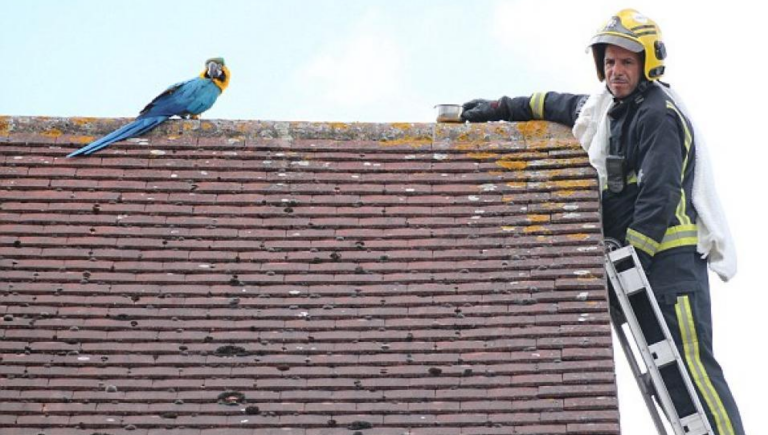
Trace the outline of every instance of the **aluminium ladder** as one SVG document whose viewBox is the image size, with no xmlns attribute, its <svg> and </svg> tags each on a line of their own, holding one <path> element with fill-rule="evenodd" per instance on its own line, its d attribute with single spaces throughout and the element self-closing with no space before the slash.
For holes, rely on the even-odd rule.
<svg viewBox="0 0 768 435">
<path fill-rule="evenodd" d="M 632 246 L 621 247 L 616 241 L 606 240 L 605 267 L 620 307 L 611 307 L 611 318 L 618 337 L 650 413 L 659 435 L 668 435 L 653 399 L 655 397 L 676 435 L 714 435 L 684 363 L 676 347 L 643 269 Z M 687 409 L 695 409 L 691 414 L 680 416 L 672 401 L 671 397 L 662 377 L 662 371 L 668 376 L 679 376 L 685 386 L 691 401 Z M 634 309 L 649 311 L 655 321 L 651 328 L 646 327 L 645 334 L 641 327 Z M 647 370 L 643 373 L 632 349 L 623 326 L 626 322 Z"/>
</svg>

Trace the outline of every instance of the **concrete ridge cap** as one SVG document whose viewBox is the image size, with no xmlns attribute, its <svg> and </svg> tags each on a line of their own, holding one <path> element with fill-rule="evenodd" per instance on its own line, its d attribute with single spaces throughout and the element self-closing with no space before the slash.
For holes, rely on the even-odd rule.
<svg viewBox="0 0 768 435">
<path fill-rule="evenodd" d="M 310 140 L 348 140 L 388 142 L 428 143 L 445 141 L 458 142 L 518 141 L 526 139 L 573 139 L 570 129 L 562 125 L 541 121 L 520 123 L 510 122 L 499 122 L 467 124 L 421 123 L 395 122 L 389 123 L 239 120 L 217 119 L 192 120 L 171 119 L 145 136 L 150 137 L 176 136 L 246 138 L 257 139 Z M 64 135 L 102 136 L 130 122 L 132 118 L 13 116 L 0 116 L 0 137 L 16 134 L 40 134 L 52 136 Z"/>
</svg>

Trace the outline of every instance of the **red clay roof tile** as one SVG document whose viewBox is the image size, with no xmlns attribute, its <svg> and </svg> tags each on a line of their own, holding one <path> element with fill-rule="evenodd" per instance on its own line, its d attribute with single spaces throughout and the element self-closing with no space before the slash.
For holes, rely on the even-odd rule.
<svg viewBox="0 0 768 435">
<path fill-rule="evenodd" d="M 566 129 L 547 123 L 467 125 L 310 123 L 239 121 L 171 121 L 146 137 L 119 143 L 91 157 L 66 159 L 65 154 L 122 124 L 124 119 L 0 118 L 0 353 L 0 431 L 4 434 L 197 434 L 322 435 L 619 434 L 618 413 L 603 272 L 597 187 L 588 160 Z"/>
</svg>

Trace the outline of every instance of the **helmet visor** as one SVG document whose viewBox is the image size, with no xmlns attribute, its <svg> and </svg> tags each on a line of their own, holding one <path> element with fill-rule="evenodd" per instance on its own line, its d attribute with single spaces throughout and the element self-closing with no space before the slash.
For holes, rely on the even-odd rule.
<svg viewBox="0 0 768 435">
<path fill-rule="evenodd" d="M 607 34 L 603 33 L 595 36 L 591 41 L 590 46 L 597 44 L 609 44 L 618 46 L 630 51 L 637 53 L 643 52 L 644 48 L 642 44 L 626 37 L 613 34 Z"/>
</svg>

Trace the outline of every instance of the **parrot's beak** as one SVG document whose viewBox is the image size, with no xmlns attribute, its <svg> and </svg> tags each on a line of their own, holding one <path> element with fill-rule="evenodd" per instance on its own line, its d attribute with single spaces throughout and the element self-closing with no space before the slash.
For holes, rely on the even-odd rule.
<svg viewBox="0 0 768 435">
<path fill-rule="evenodd" d="M 222 69 L 220 65 L 215 62 L 209 62 L 207 66 L 207 75 L 212 78 L 217 78 L 221 75 L 222 71 Z"/>
</svg>

